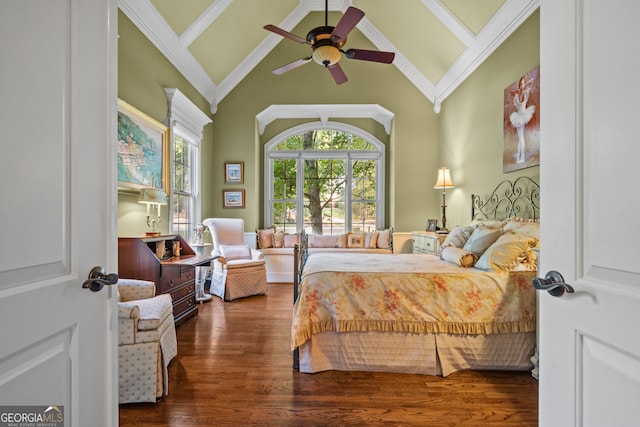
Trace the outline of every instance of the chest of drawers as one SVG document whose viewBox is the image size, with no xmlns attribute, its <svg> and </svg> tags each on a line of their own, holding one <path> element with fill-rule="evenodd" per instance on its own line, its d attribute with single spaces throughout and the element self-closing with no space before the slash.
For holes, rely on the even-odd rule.
<svg viewBox="0 0 640 427">
<path fill-rule="evenodd" d="M 198 309 L 196 302 L 196 267 L 210 264 L 211 255 L 197 255 L 180 235 L 169 235 L 149 238 L 119 238 L 118 273 L 120 277 L 153 281 L 156 285 L 157 294 L 167 293 L 171 295 L 173 303 L 173 313 L 176 324 L 179 324 L 190 317 L 197 315 Z M 173 249 L 174 243 L 178 243 L 180 247 L 180 255 L 173 255 Z M 165 250 L 158 250 L 161 244 Z M 161 259 L 157 256 L 162 253 Z"/>
</svg>

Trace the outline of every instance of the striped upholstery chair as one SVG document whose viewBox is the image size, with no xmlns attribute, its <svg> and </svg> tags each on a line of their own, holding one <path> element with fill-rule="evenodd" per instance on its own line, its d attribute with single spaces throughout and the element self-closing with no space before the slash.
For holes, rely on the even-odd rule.
<svg viewBox="0 0 640 427">
<path fill-rule="evenodd" d="M 210 293 L 224 299 L 226 302 L 239 298 L 267 293 L 266 270 L 265 261 L 261 252 L 248 247 L 244 240 L 244 220 L 240 219 L 220 218 L 208 218 L 202 223 L 210 229 L 213 242 L 213 248 L 212 255 L 215 257 L 211 266 L 212 271 Z"/>
</svg>

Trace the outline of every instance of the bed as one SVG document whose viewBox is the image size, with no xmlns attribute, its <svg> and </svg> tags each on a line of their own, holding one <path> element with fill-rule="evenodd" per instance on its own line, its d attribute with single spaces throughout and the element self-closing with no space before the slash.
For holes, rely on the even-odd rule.
<svg viewBox="0 0 640 427">
<path fill-rule="evenodd" d="M 445 261 L 438 256 L 419 254 L 307 254 L 303 237 L 297 250 L 294 277 L 294 304 L 290 346 L 294 352 L 294 369 L 309 373 L 331 370 L 414 373 L 445 376 L 460 370 L 529 370 L 536 343 L 536 295 L 531 283 L 535 275 L 535 252 L 539 214 L 539 186 L 526 176 L 513 181 L 502 181 L 488 196 L 472 195 L 472 224 L 454 229 L 443 246 L 443 252 L 454 254 Z M 502 241 L 519 241 L 517 261 L 500 264 L 505 259 Z M 477 229 L 478 235 L 499 234 L 481 253 L 469 252 L 480 241 L 472 238 Z M 468 267 L 458 256 L 462 253 L 474 256 L 474 267 Z M 463 233 L 467 238 L 463 245 L 450 245 Z"/>
</svg>

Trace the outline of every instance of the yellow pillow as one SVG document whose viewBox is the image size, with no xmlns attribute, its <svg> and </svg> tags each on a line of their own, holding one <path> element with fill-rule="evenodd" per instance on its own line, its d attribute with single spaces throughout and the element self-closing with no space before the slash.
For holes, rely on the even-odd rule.
<svg viewBox="0 0 640 427">
<path fill-rule="evenodd" d="M 518 234 L 512 232 L 508 232 L 501 235 L 482 255 L 475 265 L 476 268 L 487 270 L 504 270 L 509 271 L 517 269 L 520 270 L 535 270 L 535 253 L 530 250 L 538 245 L 538 240 L 529 236 Z"/>
<path fill-rule="evenodd" d="M 478 260 L 478 256 L 474 253 L 454 246 L 449 246 L 442 249 L 440 253 L 440 257 L 444 260 L 451 263 L 455 264 L 461 267 L 468 268 L 473 267 L 477 260 Z"/>
</svg>

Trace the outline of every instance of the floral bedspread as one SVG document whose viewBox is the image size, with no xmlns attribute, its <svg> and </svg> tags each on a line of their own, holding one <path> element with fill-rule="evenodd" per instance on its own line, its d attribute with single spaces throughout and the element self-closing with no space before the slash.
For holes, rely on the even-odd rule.
<svg viewBox="0 0 640 427">
<path fill-rule="evenodd" d="M 348 254 L 342 253 L 311 253 L 305 265 L 297 299 L 294 305 L 292 328 L 292 350 L 304 343 L 314 334 L 330 331 L 340 332 L 357 331 L 387 331 L 462 334 L 493 334 L 536 331 L 536 294 L 531 282 L 536 272 L 492 272 L 459 267 L 433 256 L 408 254 Z"/>
</svg>

